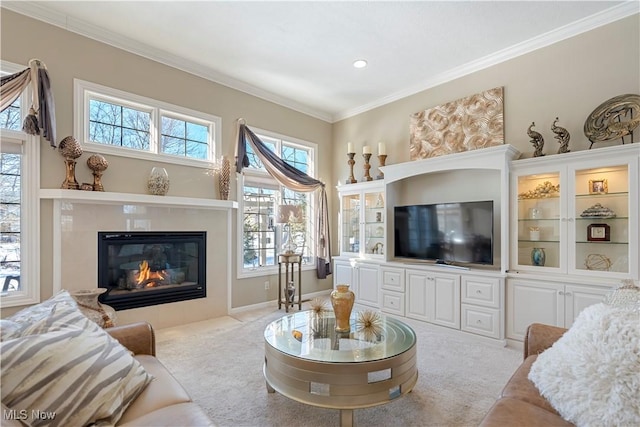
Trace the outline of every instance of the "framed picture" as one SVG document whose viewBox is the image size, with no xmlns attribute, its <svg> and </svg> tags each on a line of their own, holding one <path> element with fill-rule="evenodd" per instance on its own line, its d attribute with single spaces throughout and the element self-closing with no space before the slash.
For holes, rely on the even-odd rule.
<svg viewBox="0 0 640 427">
<path fill-rule="evenodd" d="M 604 194 L 608 193 L 608 184 L 606 179 L 601 179 L 599 180 L 590 180 L 589 183 L 589 193 L 592 194 Z"/>
<path fill-rule="evenodd" d="M 587 241 L 610 241 L 610 226 L 607 224 L 590 224 L 587 228 Z"/>
</svg>

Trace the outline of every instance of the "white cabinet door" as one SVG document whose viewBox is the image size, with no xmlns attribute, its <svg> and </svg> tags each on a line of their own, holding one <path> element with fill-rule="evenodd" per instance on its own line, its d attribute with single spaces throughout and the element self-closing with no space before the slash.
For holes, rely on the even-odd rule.
<svg viewBox="0 0 640 427">
<path fill-rule="evenodd" d="M 379 268 L 375 265 L 360 264 L 356 266 L 356 270 L 358 286 L 358 293 L 356 293 L 356 302 L 377 308 L 380 308 L 379 295 L 379 279 L 378 281 Z"/>
<path fill-rule="evenodd" d="M 339 284 L 350 284 L 350 290 L 355 292 L 353 280 L 353 268 L 350 262 L 346 261 L 347 262 L 339 261 L 334 261 L 334 269 L 333 273 L 334 279 L 334 287 Z"/>
<path fill-rule="evenodd" d="M 569 328 L 573 323 L 575 319 L 582 310 L 588 306 L 602 302 L 605 295 L 609 292 L 609 288 L 600 288 L 572 285 L 566 285 L 564 290 L 565 302 L 565 323 L 564 327 Z"/>
<path fill-rule="evenodd" d="M 564 297 L 559 293 L 564 290 L 562 285 L 539 282 L 515 280 L 507 280 L 507 338 L 524 341 L 527 327 L 532 323 L 541 323 L 563 327 L 564 323 Z"/>
<path fill-rule="evenodd" d="M 406 316 L 412 318 L 425 321 L 431 321 L 433 318 L 433 309 L 434 281 L 429 279 L 428 275 L 425 271 L 410 270 L 406 270 L 406 293 L 405 308 Z"/>
<path fill-rule="evenodd" d="M 434 310 L 432 322 L 444 326 L 457 329 L 460 329 L 460 277 L 456 275 L 433 275 L 427 279 L 433 281 L 434 301 Z"/>
</svg>

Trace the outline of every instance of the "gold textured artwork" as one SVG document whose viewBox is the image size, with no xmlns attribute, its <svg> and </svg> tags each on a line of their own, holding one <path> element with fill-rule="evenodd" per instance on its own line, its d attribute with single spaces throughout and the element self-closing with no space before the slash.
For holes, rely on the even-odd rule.
<svg viewBox="0 0 640 427">
<path fill-rule="evenodd" d="M 410 160 L 416 160 L 504 144 L 503 101 L 503 87 L 498 87 L 461 99 L 410 115 Z"/>
</svg>

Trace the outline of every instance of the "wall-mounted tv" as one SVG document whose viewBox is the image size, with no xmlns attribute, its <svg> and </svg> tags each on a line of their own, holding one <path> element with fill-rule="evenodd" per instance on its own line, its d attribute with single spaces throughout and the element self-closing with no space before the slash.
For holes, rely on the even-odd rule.
<svg viewBox="0 0 640 427">
<path fill-rule="evenodd" d="M 493 243 L 494 239 L 493 224 L 493 201 L 475 201 L 473 202 L 445 203 L 402 206 L 394 206 L 394 223 L 395 257 L 417 260 L 430 260 L 448 264 L 458 263 L 493 264 Z"/>
</svg>

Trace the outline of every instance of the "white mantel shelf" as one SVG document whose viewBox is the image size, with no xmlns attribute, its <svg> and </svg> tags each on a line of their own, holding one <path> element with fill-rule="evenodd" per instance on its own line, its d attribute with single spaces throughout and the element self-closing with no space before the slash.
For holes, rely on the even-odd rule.
<svg viewBox="0 0 640 427">
<path fill-rule="evenodd" d="M 229 210 L 238 208 L 238 204 L 236 201 L 209 199 L 171 196 L 159 196 L 143 194 L 90 191 L 59 189 L 40 189 L 39 195 L 40 199 L 48 199 L 79 203 L 106 204 L 137 204 L 172 207 L 189 207 L 205 209 Z"/>
</svg>

